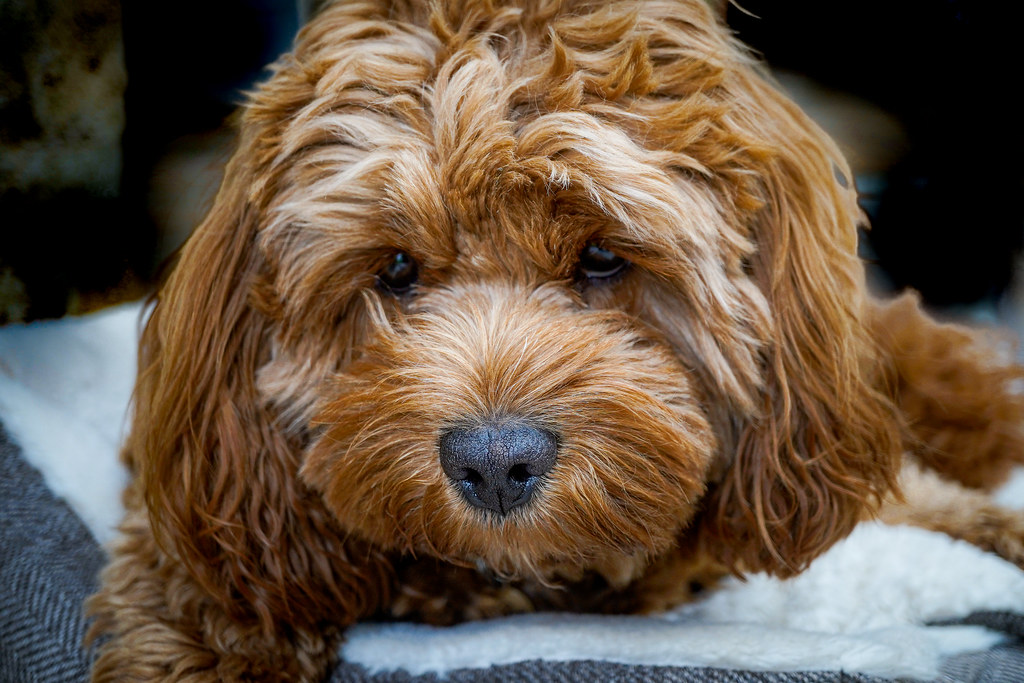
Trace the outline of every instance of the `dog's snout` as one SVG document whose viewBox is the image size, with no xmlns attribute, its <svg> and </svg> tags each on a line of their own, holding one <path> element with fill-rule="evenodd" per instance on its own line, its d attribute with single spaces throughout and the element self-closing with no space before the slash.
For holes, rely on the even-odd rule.
<svg viewBox="0 0 1024 683">
<path fill-rule="evenodd" d="M 490 423 L 466 429 L 462 428 L 451 429 L 441 435 L 439 443 L 440 461 L 443 469 L 470 504 L 504 515 L 512 509 L 528 502 L 532 496 L 540 477 L 552 469 L 556 459 L 557 443 L 554 434 L 522 423 L 510 422 L 502 424 Z"/>
</svg>

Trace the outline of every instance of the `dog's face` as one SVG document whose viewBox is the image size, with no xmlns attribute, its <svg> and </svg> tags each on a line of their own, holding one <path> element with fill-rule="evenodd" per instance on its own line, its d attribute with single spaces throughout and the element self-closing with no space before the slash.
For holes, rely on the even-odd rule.
<svg viewBox="0 0 1024 683">
<path fill-rule="evenodd" d="M 863 275 L 855 255 L 857 208 L 845 164 L 825 136 L 761 78 L 700 0 L 673 3 L 524 3 L 524 8 L 470 2 L 444 7 L 339 3 L 324 10 L 247 108 L 240 145 L 213 210 L 188 247 L 155 312 L 144 347 L 162 366 L 142 380 L 140 406 L 168 402 L 159 383 L 177 382 L 196 416 L 174 436 L 143 435 L 137 448 L 179 453 L 147 467 L 150 479 L 197 481 L 185 500 L 150 490 L 153 523 L 167 535 L 224 521 L 222 528 L 175 541 L 185 560 L 247 563 L 239 575 L 251 581 L 270 556 L 288 557 L 273 583 L 282 593 L 324 564 L 290 559 L 334 552 L 335 538 L 357 537 L 382 550 L 426 554 L 507 574 L 549 576 L 568 567 L 632 575 L 688 532 L 699 534 L 715 557 L 739 570 L 796 571 L 850 529 L 869 502 L 890 484 L 898 441 L 890 406 L 872 387 L 872 348 L 861 323 Z M 251 509 L 244 538 L 227 518 Z M 241 471 L 256 471 L 255 481 L 234 481 Z"/>
<path fill-rule="evenodd" d="M 524 31 L 518 11 L 488 20 L 501 41 L 482 32 L 447 53 L 436 35 L 400 25 L 388 37 L 350 39 L 347 19 L 324 16 L 326 36 L 306 50 L 330 48 L 322 99 L 306 103 L 280 134 L 301 139 L 301 146 L 278 150 L 280 170 L 261 235 L 272 290 L 281 295 L 280 327 L 302 339 L 281 339 L 278 364 L 266 368 L 265 393 L 294 410 L 303 404 L 314 439 L 302 470 L 305 481 L 320 491 L 343 527 L 386 547 L 484 564 L 503 574 L 548 573 L 553 566 L 590 566 L 637 557 L 636 565 L 671 546 L 695 513 L 716 448 L 710 405 L 730 399 L 741 407 L 754 384 L 767 304 L 741 263 L 753 250 L 732 196 L 723 196 L 699 173 L 708 164 L 691 149 L 654 151 L 641 145 L 653 128 L 651 114 L 634 123 L 645 107 L 657 113 L 659 89 L 649 75 L 618 75 L 633 110 L 566 83 L 580 72 L 549 73 L 563 40 Z M 630 44 L 640 29 L 606 25 L 623 17 L 597 14 L 589 25 L 621 42 L 604 57 L 597 48 L 579 48 L 609 80 L 636 60 Z M 339 335 L 337 319 L 344 319 L 347 357 L 340 362 L 330 342 Z M 674 116 L 698 119 L 698 102 L 672 106 Z M 314 379 L 297 366 L 312 357 L 326 360 Z M 670 138 L 692 135 L 692 125 L 678 124 Z M 556 32 L 581 19 L 564 17 L 552 24 Z M 730 387 L 709 386 L 716 372 Z M 714 146 L 745 145 L 735 136 Z M 275 379 L 303 377 L 289 388 Z"/>
</svg>

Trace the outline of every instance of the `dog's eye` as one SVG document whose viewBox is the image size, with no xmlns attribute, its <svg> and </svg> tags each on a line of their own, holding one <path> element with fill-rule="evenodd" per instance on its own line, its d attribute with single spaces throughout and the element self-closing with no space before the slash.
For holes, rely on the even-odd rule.
<svg viewBox="0 0 1024 683">
<path fill-rule="evenodd" d="M 582 275 L 594 280 L 608 279 L 621 272 L 628 264 L 627 260 L 611 251 L 594 244 L 588 244 L 581 253 L 579 259 L 579 268 Z"/>
<path fill-rule="evenodd" d="M 386 266 L 378 274 L 378 280 L 384 288 L 395 294 L 407 293 L 417 281 L 418 273 L 418 267 L 416 262 L 411 256 L 404 252 L 397 252 Z"/>
</svg>

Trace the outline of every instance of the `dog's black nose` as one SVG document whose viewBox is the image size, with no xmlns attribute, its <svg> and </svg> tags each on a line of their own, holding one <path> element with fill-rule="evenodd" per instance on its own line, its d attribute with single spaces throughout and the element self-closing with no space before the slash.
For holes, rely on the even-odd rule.
<svg viewBox="0 0 1024 683">
<path fill-rule="evenodd" d="M 512 509 L 529 501 L 540 477 L 553 467 L 556 459 L 557 443 L 552 433 L 520 423 L 511 422 L 503 424 L 487 424 L 467 429 L 453 429 L 442 434 L 439 441 L 440 461 L 443 469 L 470 504 L 504 515 Z"/>
</svg>

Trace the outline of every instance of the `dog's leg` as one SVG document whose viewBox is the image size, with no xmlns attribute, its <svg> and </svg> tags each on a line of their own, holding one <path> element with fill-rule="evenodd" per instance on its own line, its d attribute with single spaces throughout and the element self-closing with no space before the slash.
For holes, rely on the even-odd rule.
<svg viewBox="0 0 1024 683">
<path fill-rule="evenodd" d="M 122 527 L 123 534 L 102 577 L 102 588 L 88 603 L 88 612 L 95 618 L 88 639 L 100 643 L 91 678 L 94 683 L 121 681 L 188 681 L 192 683 L 227 681 L 280 681 L 303 682 L 320 680 L 332 660 L 341 636 L 337 628 L 319 632 L 296 629 L 268 634 L 256 624 L 238 624 L 204 596 L 178 562 L 168 562 L 154 541 L 143 514 L 130 514 Z"/>
<path fill-rule="evenodd" d="M 1005 508 L 995 504 L 987 494 L 941 477 L 936 471 L 925 468 L 908 457 L 900 477 L 903 501 L 888 501 L 880 508 L 879 519 L 890 524 L 907 524 L 944 533 L 952 537 L 966 541 L 984 550 L 992 552 L 1024 569 L 1024 511 Z"/>
<path fill-rule="evenodd" d="M 1003 482 L 1014 465 L 1024 464 L 1024 368 L 1013 361 L 1013 345 L 993 334 L 936 322 L 923 313 L 915 296 L 909 294 L 875 309 L 874 330 L 889 374 L 888 381 L 907 428 L 906 449 L 908 453 L 901 475 L 902 501 L 885 501 L 878 516 L 887 523 L 908 524 L 940 532 L 966 541 L 1024 567 L 1024 512 L 998 507 L 985 492 Z"/>
<path fill-rule="evenodd" d="M 908 429 L 907 449 L 924 465 L 951 479 L 973 488 L 990 489 L 1003 482 L 1013 466 L 1024 463 L 1024 368 L 1013 360 L 1013 343 L 995 334 L 936 322 L 922 312 L 915 296 L 906 294 L 892 302 L 876 307 L 873 328 L 889 374 L 889 383 Z"/>
</svg>

